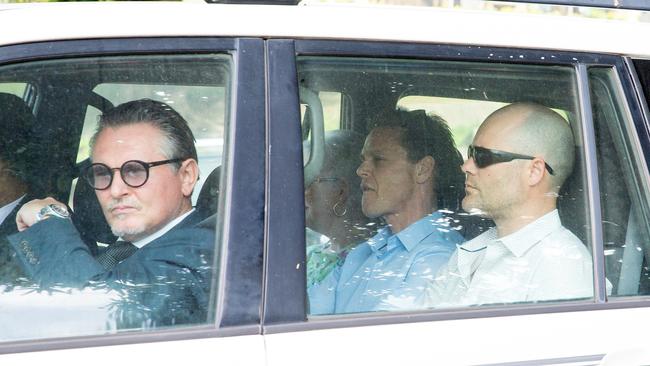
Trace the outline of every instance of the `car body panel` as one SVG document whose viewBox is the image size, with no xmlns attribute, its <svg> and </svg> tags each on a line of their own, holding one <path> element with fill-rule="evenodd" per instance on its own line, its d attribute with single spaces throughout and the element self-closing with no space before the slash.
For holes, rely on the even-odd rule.
<svg viewBox="0 0 650 366">
<path fill-rule="evenodd" d="M 641 41 L 638 36 L 650 33 L 650 23 L 587 19 L 576 17 L 433 8 L 349 6 L 270 6 L 158 3 L 69 4 L 0 5 L 0 61 L 7 64 L 31 60 L 91 55 L 205 53 L 215 49 L 232 54 L 236 61 L 230 135 L 226 163 L 228 194 L 223 198 L 224 218 L 221 276 L 214 324 L 148 332 L 133 331 L 102 336 L 94 335 L 25 340 L 0 344 L 0 363 L 51 362 L 78 365 L 90 362 L 102 364 L 149 362 L 165 365 L 212 360 L 222 364 L 245 365 L 343 364 L 404 365 L 433 364 L 457 365 L 520 364 L 595 364 L 601 361 L 613 364 L 632 354 L 635 362 L 648 362 L 646 332 L 650 325 L 650 299 L 643 297 L 618 298 L 607 304 L 602 258 L 597 258 L 598 291 L 594 301 L 383 314 L 379 313 L 307 318 L 304 289 L 304 252 L 281 252 L 304 244 L 303 183 L 299 121 L 300 116 L 295 54 L 415 58 L 516 63 L 578 65 L 584 100 L 588 100 L 585 64 L 617 67 L 640 142 L 636 149 L 648 153 L 647 115 L 630 58 L 650 59 L 650 43 Z M 597 213 L 592 218 L 596 242 L 602 242 Z M 597 175 L 594 153 L 589 151 L 591 178 Z M 593 144 L 593 130 L 583 136 L 587 145 Z M 586 104 L 583 119 L 591 122 Z M 38 26 L 25 26 L 38 19 Z"/>
<path fill-rule="evenodd" d="M 647 349 L 647 343 L 643 334 L 645 328 L 639 325 L 639 319 L 647 319 L 650 313 L 647 308 L 606 310 L 495 317 L 401 324 L 269 334 L 265 335 L 269 365 L 299 365 L 310 359 L 310 365 L 331 365 L 332 357 L 317 357 L 320 352 L 341 355 L 347 364 L 393 365 L 397 364 L 418 365 L 430 365 L 442 361 L 446 365 L 473 365 L 535 362 L 546 360 L 559 364 L 560 360 L 575 357 L 601 358 L 604 354 L 616 351 L 636 349 Z M 650 362 L 650 358 L 636 361 Z"/>
<path fill-rule="evenodd" d="M 89 361 L 97 365 L 112 365 L 116 363 L 131 364 L 143 362 L 154 362 L 160 365 L 174 365 L 190 363 L 204 363 L 212 355 L 218 355 L 218 361 L 223 364 L 244 366 L 265 364 L 264 340 L 262 335 L 252 335 L 248 336 L 237 336 L 222 338 L 207 338 L 176 341 L 169 341 L 99 347 L 89 347 L 47 351 L 9 354 L 0 356 L 3 363 L 16 365 L 20 364 L 45 363 L 64 364 L 72 366 L 80 365 L 87 365 Z"/>
<path fill-rule="evenodd" d="M 53 40 L 129 37 L 201 36 L 285 38 L 304 38 L 348 40 L 373 40 L 454 44 L 482 46 L 513 47 L 623 54 L 633 56 L 650 55 L 650 45 L 640 41 L 632 35 L 649 33 L 650 23 L 532 14 L 504 13 L 485 11 L 410 7 L 406 6 L 378 7 L 352 5 L 330 6 L 313 5 L 303 6 L 284 6 L 163 3 L 130 3 L 126 4 L 114 3 L 90 4 L 32 4 L 21 6 L 15 5 L 0 13 L 0 29 L 22 29 L 19 33 L 0 31 L 0 45 L 4 45 Z M 36 18 L 40 20 L 38 27 L 24 27 Z M 144 27 L 143 13 L 148 15 Z"/>
</svg>

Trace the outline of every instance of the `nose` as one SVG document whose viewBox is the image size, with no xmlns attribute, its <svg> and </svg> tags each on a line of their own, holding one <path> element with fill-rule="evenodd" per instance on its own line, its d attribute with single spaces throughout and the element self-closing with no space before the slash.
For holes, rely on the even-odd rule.
<svg viewBox="0 0 650 366">
<path fill-rule="evenodd" d="M 477 168 L 475 164 L 474 159 L 470 157 L 469 159 L 468 157 L 460 167 L 463 172 L 467 174 L 475 174 Z"/>
<path fill-rule="evenodd" d="M 112 197 L 117 198 L 122 197 L 128 194 L 130 188 L 124 181 L 119 171 L 115 171 L 112 181 L 111 185 L 109 188 Z"/>
<path fill-rule="evenodd" d="M 370 171 L 369 165 L 366 161 L 362 161 L 360 165 L 358 167 L 356 171 L 356 173 L 359 177 L 363 178 L 368 176 L 369 174 L 369 169 Z"/>
</svg>

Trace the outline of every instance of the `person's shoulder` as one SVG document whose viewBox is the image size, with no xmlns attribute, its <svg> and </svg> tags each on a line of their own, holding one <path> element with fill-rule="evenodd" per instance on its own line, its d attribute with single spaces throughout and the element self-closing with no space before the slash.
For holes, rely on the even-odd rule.
<svg viewBox="0 0 650 366">
<path fill-rule="evenodd" d="M 435 227 L 433 231 L 422 240 L 418 244 L 414 249 L 421 251 L 436 251 L 453 252 L 459 245 L 466 241 L 461 234 L 453 227 Z"/>
<path fill-rule="evenodd" d="M 194 212 L 166 233 L 149 244 L 144 247 L 159 248 L 174 247 L 178 245 L 182 245 L 188 249 L 195 247 L 207 249 L 214 249 L 215 242 L 216 217 L 212 216 L 206 218 L 202 217 Z"/>
<path fill-rule="evenodd" d="M 165 240 L 176 240 L 178 239 L 190 241 L 197 241 L 197 243 L 202 243 L 208 240 L 212 241 L 211 245 L 212 245 L 215 237 L 215 232 L 214 228 L 212 228 L 200 225 L 195 225 L 176 228 L 171 230 L 160 238 L 158 239 Z"/>
<path fill-rule="evenodd" d="M 358 244 L 349 250 L 345 258 L 345 262 L 352 262 L 360 258 L 364 258 L 369 256 L 372 252 L 371 247 L 367 240 Z"/>
<path fill-rule="evenodd" d="M 215 214 L 208 216 L 203 215 L 201 211 L 196 210 L 192 212 L 174 227 L 170 230 L 170 234 L 177 231 L 181 231 L 188 232 L 186 231 L 211 233 L 214 235 L 216 229 L 217 223 L 217 215 Z"/>
<path fill-rule="evenodd" d="M 591 261 L 591 255 L 586 245 L 572 232 L 563 226 L 561 228 L 553 232 L 549 236 L 542 240 L 541 250 L 544 255 L 555 258 L 580 259 Z"/>
</svg>

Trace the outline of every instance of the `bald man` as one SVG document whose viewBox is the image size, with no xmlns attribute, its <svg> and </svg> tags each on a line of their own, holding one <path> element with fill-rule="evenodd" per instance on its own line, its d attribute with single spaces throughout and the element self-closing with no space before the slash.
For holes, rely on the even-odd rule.
<svg viewBox="0 0 650 366">
<path fill-rule="evenodd" d="M 493 220 L 497 226 L 458 247 L 446 266 L 441 268 L 426 290 L 425 301 L 427 306 L 459 306 L 582 298 L 592 296 L 592 259 L 584 244 L 572 233 L 562 225 L 556 207 L 558 191 L 573 169 L 574 143 L 570 126 L 559 114 L 544 106 L 528 103 L 514 103 L 506 106 L 494 112 L 483 122 L 468 150 L 468 157 L 461 169 L 466 173 L 466 195 L 461 203 L 464 210 Z"/>
</svg>

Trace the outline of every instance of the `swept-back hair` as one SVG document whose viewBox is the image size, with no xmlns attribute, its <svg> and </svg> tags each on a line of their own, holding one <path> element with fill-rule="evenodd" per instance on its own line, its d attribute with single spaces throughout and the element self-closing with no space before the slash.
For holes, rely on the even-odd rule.
<svg viewBox="0 0 650 366">
<path fill-rule="evenodd" d="M 108 110 L 100 117 L 97 129 L 94 134 L 90 142 L 91 150 L 94 146 L 98 136 L 105 128 L 113 128 L 140 123 L 147 123 L 160 130 L 164 137 L 164 140 L 161 147 L 163 153 L 168 159 L 181 158 L 185 159 L 192 158 L 198 162 L 198 158 L 195 146 L 195 139 L 191 130 L 188 125 L 187 121 L 177 112 L 167 104 L 157 101 L 149 99 L 141 99 L 124 103 Z M 177 162 L 176 167 L 181 165 Z"/>
</svg>

